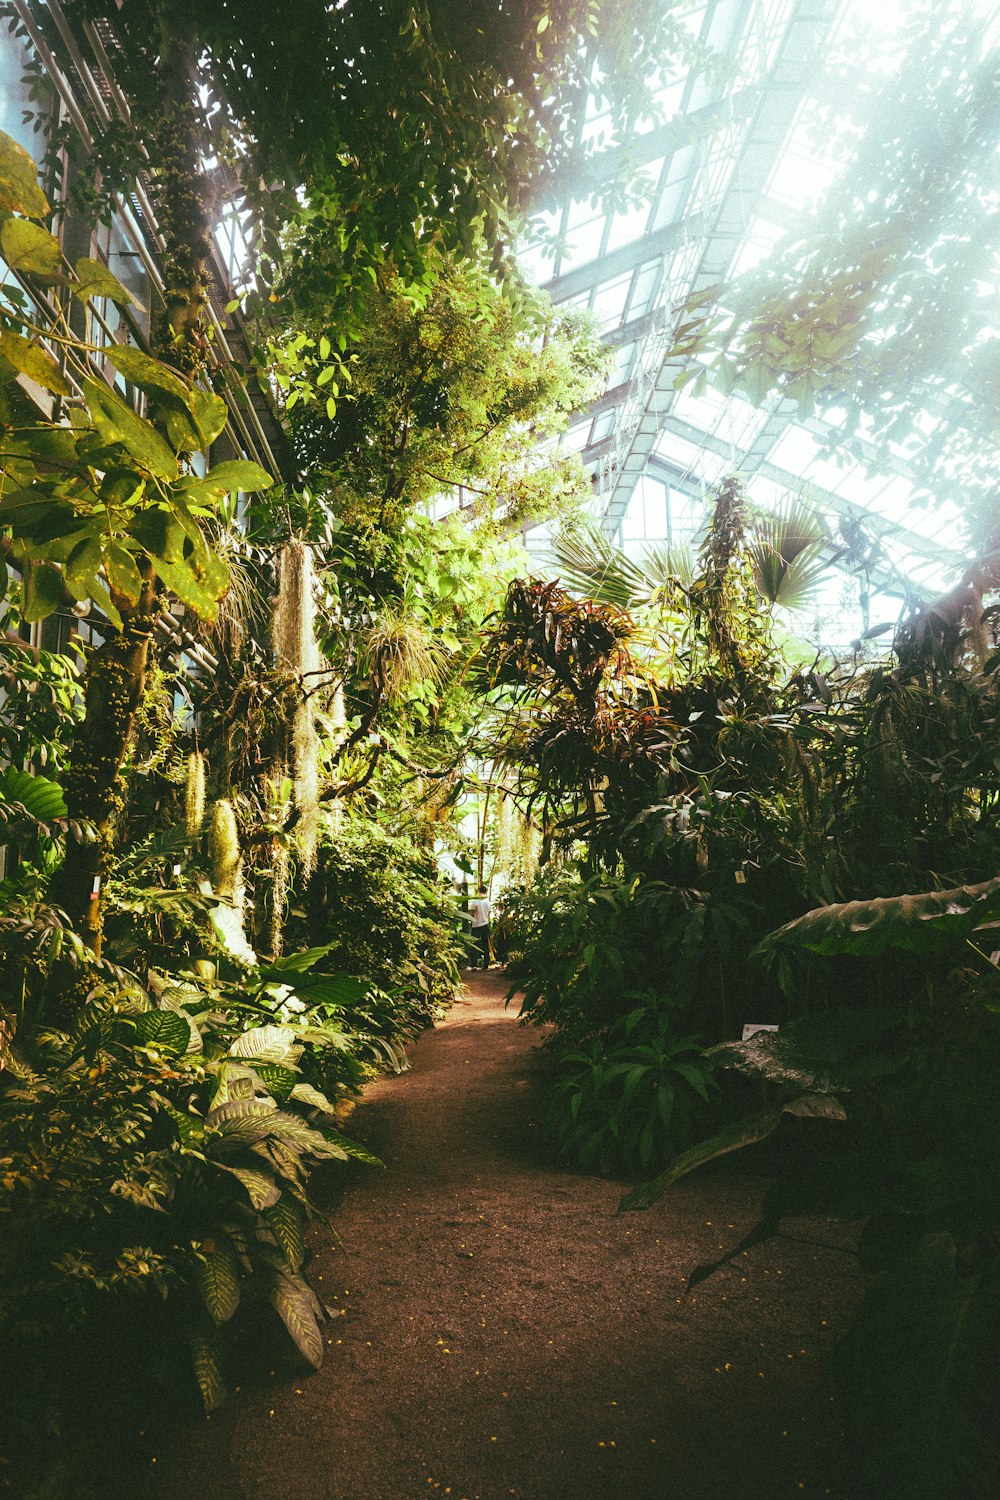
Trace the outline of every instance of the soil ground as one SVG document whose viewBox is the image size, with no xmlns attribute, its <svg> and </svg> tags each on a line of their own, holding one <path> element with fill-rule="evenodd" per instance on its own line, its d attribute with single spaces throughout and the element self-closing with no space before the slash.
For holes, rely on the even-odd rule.
<svg viewBox="0 0 1000 1500">
<path fill-rule="evenodd" d="M 327 1327 L 327 1360 L 316 1375 L 281 1374 L 235 1396 L 221 1412 L 150 1462 L 148 1494 L 170 1500 L 406 1500 L 446 1494 L 457 1500 L 595 1500 L 618 1496 L 634 1500 L 780 1500 L 786 1496 L 859 1497 L 832 1404 L 821 1383 L 822 1354 L 846 1325 L 864 1289 L 851 1250 L 851 1227 L 825 1220 L 794 1221 L 785 1236 L 757 1247 L 688 1294 L 686 1276 L 753 1226 L 767 1181 L 760 1158 L 732 1158 L 681 1181 L 650 1211 L 615 1216 L 623 1186 L 555 1165 L 540 1147 L 539 1034 L 516 1023 L 502 972 L 473 975 L 446 1020 L 414 1045 L 411 1071 L 368 1087 L 348 1129 L 382 1159 L 386 1170 L 352 1167 L 329 1205 L 342 1248 L 317 1229 L 311 1271 L 336 1315 Z"/>
</svg>

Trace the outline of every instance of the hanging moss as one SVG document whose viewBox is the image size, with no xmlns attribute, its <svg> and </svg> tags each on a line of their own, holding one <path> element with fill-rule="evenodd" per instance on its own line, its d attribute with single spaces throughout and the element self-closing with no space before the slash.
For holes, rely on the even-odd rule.
<svg viewBox="0 0 1000 1500">
<path fill-rule="evenodd" d="M 279 562 L 279 588 L 273 616 L 272 634 L 277 667 L 295 676 L 299 690 L 291 722 L 291 741 L 294 801 L 296 811 L 295 836 L 305 876 L 310 875 L 315 866 L 320 815 L 319 796 L 319 738 L 317 734 L 310 693 L 315 688 L 320 667 L 320 656 L 315 633 L 315 578 L 311 550 L 302 540 L 291 540 L 283 547 Z"/>
<path fill-rule="evenodd" d="M 512 859 L 513 803 L 505 788 L 499 787 L 498 792 L 496 819 L 494 834 L 494 869 L 500 871 L 508 871 Z"/>
<path fill-rule="evenodd" d="M 201 831 L 205 813 L 206 767 L 204 756 L 197 750 L 188 755 L 185 795 L 185 819 L 188 836 L 193 840 L 197 839 Z"/>
<path fill-rule="evenodd" d="M 541 836 L 539 831 L 530 818 L 524 818 L 521 826 L 520 855 L 525 883 L 529 883 L 537 873 L 540 858 Z"/>
<path fill-rule="evenodd" d="M 273 849 L 270 919 L 269 924 L 269 944 L 272 957 L 279 957 L 283 950 L 283 931 L 286 912 L 290 877 L 290 863 L 287 845 L 283 841 L 275 840 Z"/>
<path fill-rule="evenodd" d="M 232 804 L 227 800 L 221 799 L 213 804 L 209 829 L 209 854 L 211 862 L 213 885 L 218 895 L 233 898 L 240 882 L 241 856 L 237 824 Z"/>
</svg>

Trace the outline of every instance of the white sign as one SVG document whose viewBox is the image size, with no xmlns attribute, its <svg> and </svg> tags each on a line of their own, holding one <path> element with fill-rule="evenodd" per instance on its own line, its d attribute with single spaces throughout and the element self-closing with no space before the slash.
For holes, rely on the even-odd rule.
<svg viewBox="0 0 1000 1500">
<path fill-rule="evenodd" d="M 759 1023 L 748 1023 L 743 1026 L 742 1040 L 746 1041 L 759 1031 L 776 1032 L 780 1029 L 777 1024 Z"/>
</svg>

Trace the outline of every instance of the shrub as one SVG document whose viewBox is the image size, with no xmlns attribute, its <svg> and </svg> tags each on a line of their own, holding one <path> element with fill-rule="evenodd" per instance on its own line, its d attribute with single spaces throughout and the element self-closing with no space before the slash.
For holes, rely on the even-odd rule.
<svg viewBox="0 0 1000 1500">
<path fill-rule="evenodd" d="M 264 976 L 225 1010 L 217 1008 L 217 997 L 193 983 L 166 985 L 155 1005 L 136 987 L 102 983 L 72 1031 L 43 1030 L 28 1051 L 11 1055 L 0 1103 L 0 1228 L 5 1248 L 0 1267 L 0 1309 L 9 1360 L 45 1359 L 45 1342 L 98 1318 L 120 1295 L 136 1300 L 137 1314 L 165 1299 L 176 1309 L 170 1336 L 187 1344 L 207 1410 L 223 1399 L 227 1334 L 238 1309 L 245 1303 L 265 1304 L 277 1314 L 303 1359 L 317 1367 L 322 1360 L 322 1306 L 305 1276 L 304 1226 L 318 1214 L 308 1190 L 309 1173 L 322 1160 L 372 1159 L 330 1127 L 334 1104 L 307 1079 L 304 1062 L 349 1049 L 350 1041 L 319 1009 L 324 977 L 287 970 Z"/>
<path fill-rule="evenodd" d="M 679 1016 L 691 1008 L 699 987 L 702 947 L 708 935 L 724 948 L 746 921 L 738 907 L 708 906 L 700 890 L 677 887 L 639 875 L 625 880 L 602 874 L 588 876 L 576 868 L 542 878 L 522 896 L 504 906 L 512 927 L 510 974 L 525 992 L 522 1012 L 538 1023 L 552 1022 L 567 1036 L 582 1038 L 600 1031 L 627 1014 L 653 992 L 663 999 L 669 975 L 670 1006 Z"/>
<path fill-rule="evenodd" d="M 605 1032 L 559 1054 L 545 1127 L 563 1154 L 572 1156 L 582 1167 L 608 1173 L 616 1171 L 648 1173 L 691 1142 L 704 1124 L 714 1082 L 712 1065 L 694 1037 L 674 1035 L 670 1008 L 652 998 L 616 1021 Z"/>
<path fill-rule="evenodd" d="M 457 982 L 459 958 L 463 951 L 457 907 L 451 890 L 440 882 L 433 855 L 373 824 L 349 823 L 325 836 L 318 849 L 316 870 L 289 924 L 289 937 L 329 946 L 331 963 L 348 972 L 365 975 L 382 995 L 377 1023 L 385 1036 L 394 1028 L 404 1032 L 428 1023 L 437 1008 L 450 1000 Z"/>
</svg>

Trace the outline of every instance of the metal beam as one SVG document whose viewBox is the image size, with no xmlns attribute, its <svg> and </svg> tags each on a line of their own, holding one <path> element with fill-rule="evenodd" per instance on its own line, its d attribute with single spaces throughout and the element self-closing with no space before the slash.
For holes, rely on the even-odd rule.
<svg viewBox="0 0 1000 1500">
<path fill-rule="evenodd" d="M 757 464 L 754 472 L 792 492 L 800 491 L 806 482 L 821 505 L 846 519 L 855 520 L 861 517 L 872 532 L 878 536 L 898 538 L 913 553 L 928 560 L 963 570 L 968 564 L 968 557 L 957 549 L 942 546 L 939 542 L 928 539 L 901 523 L 892 521 L 825 487 L 811 482 L 777 464 L 765 459 Z M 731 446 L 727 441 L 671 414 L 664 423 L 664 429 L 704 451 L 729 459 Z M 654 473 L 662 460 L 660 455 L 652 455 L 649 461 Z M 734 466 L 738 474 L 744 473 L 742 457 L 737 455 Z"/>
<path fill-rule="evenodd" d="M 649 260 L 660 258 L 677 249 L 685 238 L 700 233 L 701 220 L 698 214 L 685 223 L 671 224 L 644 236 L 614 251 L 583 264 L 544 284 L 543 290 L 557 303 L 579 295 L 632 270 Z"/>
<path fill-rule="evenodd" d="M 767 77 L 756 91 L 756 106 L 748 125 L 736 130 L 735 161 L 694 165 L 687 187 L 687 201 L 691 202 L 697 189 L 710 193 L 710 173 L 729 169 L 728 184 L 701 224 L 702 241 L 686 265 L 678 267 L 686 298 L 726 278 L 745 236 L 746 226 L 759 201 L 822 51 L 822 43 L 839 8 L 839 0 L 799 0 L 786 26 L 776 58 Z M 658 363 L 655 350 L 643 373 L 643 389 L 638 378 L 628 414 L 615 444 L 598 454 L 585 454 L 585 458 L 607 460 L 606 520 L 610 531 L 617 526 L 675 398 L 674 380 L 686 362 L 684 356 L 671 356 L 669 333 Z M 695 235 L 694 225 L 688 224 L 688 239 Z"/>
</svg>

